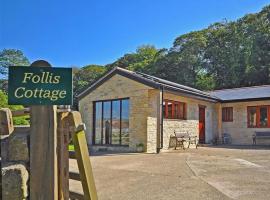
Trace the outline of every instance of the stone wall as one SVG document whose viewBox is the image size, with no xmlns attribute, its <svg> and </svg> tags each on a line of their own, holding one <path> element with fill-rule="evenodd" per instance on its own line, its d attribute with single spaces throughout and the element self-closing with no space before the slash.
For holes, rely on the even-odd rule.
<svg viewBox="0 0 270 200">
<path fill-rule="evenodd" d="M 93 101 L 106 100 L 124 98 L 129 98 L 129 105 L 130 109 L 129 111 L 130 115 L 129 122 L 129 132 L 130 136 L 129 145 L 130 150 L 136 151 L 136 145 L 141 143 L 144 144 L 144 149 L 146 152 L 147 140 L 147 118 L 149 111 L 148 90 L 152 88 L 145 85 L 127 78 L 120 75 L 116 74 L 108 80 L 79 101 L 79 109 L 82 115 L 83 120 L 86 124 L 86 128 L 88 144 L 90 145 L 92 144 L 93 122 Z"/>
<path fill-rule="evenodd" d="M 159 106 L 161 102 L 161 97 L 160 90 L 154 89 L 149 89 L 148 92 L 148 100 L 149 110 L 147 120 L 147 153 L 157 153 L 157 148 L 158 148 L 157 144 L 159 144 L 160 132 L 160 125 L 159 127 L 160 121 L 160 113 L 161 111 Z"/>
<path fill-rule="evenodd" d="M 14 133 L 14 132 L 9 135 L 1 136 L 1 170 L 2 180 L 1 178 L 2 198 L 4 200 L 23 200 L 27 199 L 28 195 L 28 191 L 29 169 L 29 141 L 28 143 L 29 134 L 25 133 Z"/>
<path fill-rule="evenodd" d="M 255 131 L 270 131 L 270 128 L 248 128 L 247 125 L 247 106 L 249 106 L 270 105 L 270 100 L 266 101 L 258 101 L 246 102 L 228 103 L 224 103 L 223 102 L 222 107 L 233 107 L 233 122 L 223 122 L 222 125 L 222 132 L 224 133 L 228 133 L 231 135 L 232 139 L 232 144 L 248 145 L 252 144 L 252 135 L 253 135 Z M 270 140 L 269 139 L 267 140 L 257 140 L 257 144 L 270 144 Z"/>
<path fill-rule="evenodd" d="M 217 125 L 217 121 L 214 111 L 215 113 L 215 103 L 197 99 L 192 98 L 174 94 L 166 92 L 165 94 L 164 92 L 164 99 L 166 99 L 183 102 L 186 103 L 187 107 L 187 118 L 186 120 L 174 119 L 164 119 L 163 124 L 164 147 L 164 149 L 168 149 L 170 146 L 174 145 L 173 141 L 170 141 L 170 136 L 173 135 L 175 130 L 178 131 L 182 131 L 187 132 L 191 135 L 195 135 L 199 138 L 199 128 L 198 130 L 199 122 L 199 105 L 206 106 L 205 131 L 206 143 L 211 143 L 216 133 Z"/>
<path fill-rule="evenodd" d="M 160 112 L 159 108 L 161 96 L 160 95 L 160 91 L 117 74 L 108 80 L 79 101 L 79 109 L 82 114 L 83 121 L 86 123 L 88 144 L 92 145 L 93 121 L 93 101 L 116 99 L 129 97 L 130 101 L 130 118 L 129 122 L 130 134 L 130 140 L 129 149 L 135 151 L 137 144 L 143 143 L 145 147 L 144 150 L 150 153 L 155 153 L 156 151 L 159 138 L 157 136 L 160 132 L 160 117 L 159 119 Z M 183 95 L 164 92 L 164 99 L 168 99 L 185 102 L 187 103 L 187 120 L 176 120 L 164 119 L 164 127 L 163 131 L 164 139 L 164 148 L 169 148 L 170 139 L 170 135 L 173 134 L 174 130 L 187 130 L 190 134 L 198 136 L 198 127 L 199 105 L 203 105 L 206 106 L 206 142 L 210 143 L 216 133 L 215 129 L 217 128 L 217 121 L 214 113 L 215 109 L 215 103 L 183 96 Z"/>
<path fill-rule="evenodd" d="M 157 119 L 156 117 L 147 117 L 147 153 L 157 153 L 157 125 L 158 127 Z"/>
</svg>

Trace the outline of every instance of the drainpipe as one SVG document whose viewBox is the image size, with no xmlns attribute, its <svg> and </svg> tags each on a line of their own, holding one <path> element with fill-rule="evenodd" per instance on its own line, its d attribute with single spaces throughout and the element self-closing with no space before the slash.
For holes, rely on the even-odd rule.
<svg viewBox="0 0 270 200">
<path fill-rule="evenodd" d="M 164 89 L 162 85 L 160 88 L 161 96 L 161 100 L 160 107 L 159 109 L 161 113 L 158 114 L 160 115 L 159 118 L 160 118 L 159 123 L 159 131 L 160 129 L 159 134 L 160 132 L 159 136 L 159 140 L 160 144 L 157 144 L 157 153 L 158 153 L 161 151 L 159 150 L 163 148 L 163 99 Z"/>
</svg>

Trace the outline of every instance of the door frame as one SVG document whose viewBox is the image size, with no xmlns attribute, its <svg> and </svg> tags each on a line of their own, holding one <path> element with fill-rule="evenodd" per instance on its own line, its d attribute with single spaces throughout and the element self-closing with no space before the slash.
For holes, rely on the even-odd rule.
<svg viewBox="0 0 270 200">
<path fill-rule="evenodd" d="M 198 118 L 199 116 L 198 122 L 199 122 L 198 126 L 199 132 L 199 143 L 205 144 L 206 134 L 206 130 L 205 132 L 206 128 L 206 106 L 202 105 L 197 106 L 199 107 L 198 116 L 199 114 Z M 202 121 L 204 127 L 203 134 L 204 137 L 202 138 L 200 138 L 200 119 L 201 115 L 200 114 L 202 108 L 204 113 L 203 121 L 203 123 Z"/>
</svg>

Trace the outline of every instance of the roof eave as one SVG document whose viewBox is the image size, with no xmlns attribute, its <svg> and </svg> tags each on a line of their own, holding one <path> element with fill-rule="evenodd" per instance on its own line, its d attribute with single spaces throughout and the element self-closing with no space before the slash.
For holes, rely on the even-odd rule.
<svg viewBox="0 0 270 200">
<path fill-rule="evenodd" d="M 183 94 L 183 93 L 188 95 L 190 97 L 196 98 L 202 100 L 204 100 L 212 102 L 220 102 L 221 100 L 217 98 L 209 96 L 208 96 L 201 94 L 196 93 L 182 89 L 174 88 L 166 86 L 162 86 L 166 89 L 165 90 L 169 91 L 176 92 Z"/>
<path fill-rule="evenodd" d="M 92 91 L 98 87 L 106 81 L 116 74 L 118 74 L 130 79 L 141 83 L 150 87 L 158 89 L 159 87 L 160 89 L 160 84 L 156 83 L 153 81 L 148 80 L 126 71 L 126 70 L 116 67 L 117 68 L 113 68 L 112 70 L 108 72 L 99 79 L 93 83 L 92 84 L 92 85 L 75 97 L 77 97 L 79 101 L 80 100 L 86 96 Z"/>
<path fill-rule="evenodd" d="M 227 103 L 242 102 L 257 101 L 270 100 L 270 97 L 258 97 L 256 98 L 252 98 L 238 99 L 225 100 L 221 100 L 221 103 Z"/>
</svg>

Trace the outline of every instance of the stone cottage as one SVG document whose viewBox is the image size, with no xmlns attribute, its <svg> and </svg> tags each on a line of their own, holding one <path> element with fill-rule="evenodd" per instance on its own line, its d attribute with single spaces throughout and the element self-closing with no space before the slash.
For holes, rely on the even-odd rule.
<svg viewBox="0 0 270 200">
<path fill-rule="evenodd" d="M 101 148 L 108 149 L 134 151 L 141 145 L 147 153 L 155 153 L 162 149 L 168 149 L 170 146 L 170 139 L 175 131 L 181 131 L 199 138 L 199 143 L 210 143 L 217 139 L 222 137 L 222 134 L 227 133 L 231 138 L 231 143 L 243 145 L 252 144 L 252 135 L 257 131 L 270 131 L 270 85 L 230 89 L 212 91 L 206 92 L 172 82 L 149 75 L 120 68 L 114 68 L 102 77 L 80 94 L 78 95 L 79 103 L 79 109 L 86 124 L 88 144 L 95 149 Z M 259 143 L 267 142 L 263 140 Z"/>
</svg>

